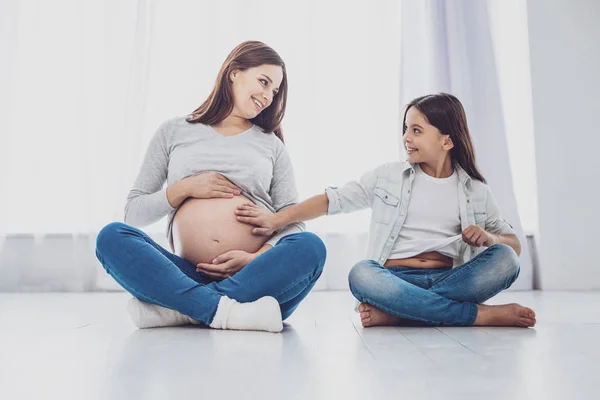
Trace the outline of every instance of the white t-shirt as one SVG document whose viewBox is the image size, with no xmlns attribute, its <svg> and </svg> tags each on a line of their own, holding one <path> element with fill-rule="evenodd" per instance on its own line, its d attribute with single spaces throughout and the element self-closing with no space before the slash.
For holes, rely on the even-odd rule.
<svg viewBox="0 0 600 400">
<path fill-rule="evenodd" d="M 400 231 L 388 259 L 400 259 L 409 258 L 425 252 L 435 251 L 454 259 L 458 258 L 462 237 L 458 193 L 458 177 L 456 171 L 448 178 L 435 178 L 425 174 L 417 163 L 415 167 L 415 176 L 412 188 L 412 192 L 405 222 Z"/>
</svg>

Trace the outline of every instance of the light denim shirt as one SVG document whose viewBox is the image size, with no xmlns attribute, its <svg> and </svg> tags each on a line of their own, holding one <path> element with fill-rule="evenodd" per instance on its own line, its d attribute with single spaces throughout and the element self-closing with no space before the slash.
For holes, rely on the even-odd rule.
<svg viewBox="0 0 600 400">
<path fill-rule="evenodd" d="M 330 187 L 325 190 L 329 200 L 328 215 L 351 212 L 370 207 L 372 211 L 367 252 L 367 258 L 378 262 L 383 265 L 388 258 L 397 237 L 405 221 L 415 174 L 414 166 L 407 162 L 395 162 L 382 165 L 364 174 L 358 182 L 352 181 L 341 187 Z M 493 234 L 515 234 L 513 227 L 501 217 L 500 211 L 493 199 L 489 186 L 480 181 L 471 178 L 459 165 L 454 165 L 458 175 L 458 189 L 461 227 L 463 232 L 470 225 L 477 225 Z M 461 265 L 485 249 L 467 245 L 461 241 L 460 257 L 454 261 L 454 266 Z"/>
</svg>

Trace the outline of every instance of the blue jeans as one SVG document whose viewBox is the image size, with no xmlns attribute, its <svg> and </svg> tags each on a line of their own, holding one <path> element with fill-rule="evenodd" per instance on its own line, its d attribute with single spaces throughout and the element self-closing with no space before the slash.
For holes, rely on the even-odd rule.
<svg viewBox="0 0 600 400">
<path fill-rule="evenodd" d="M 349 284 L 352 293 L 359 301 L 370 304 L 384 312 L 398 317 L 433 325 L 449 325 L 468 326 L 473 325 L 478 311 L 477 304 L 482 303 L 510 286 L 518 277 L 520 268 L 518 256 L 512 248 L 502 243 L 490 247 L 463 265 L 453 268 L 424 269 L 404 267 L 391 267 L 387 268 L 372 260 L 361 261 L 352 268 L 349 275 Z"/>
<path fill-rule="evenodd" d="M 198 272 L 193 264 L 161 247 L 141 230 L 123 223 L 116 222 L 108 225 L 101 230 L 97 238 L 96 255 L 108 273 L 126 290 L 138 299 L 175 310 L 207 325 L 211 323 L 222 295 L 242 302 L 252 302 L 264 296 L 271 296 L 279 301 L 283 319 L 288 318 L 310 291 L 321 274 L 326 258 L 326 249 L 320 238 L 313 233 L 305 232 L 287 235 L 272 248 L 260 255 L 232 277 L 219 281 Z"/>
</svg>

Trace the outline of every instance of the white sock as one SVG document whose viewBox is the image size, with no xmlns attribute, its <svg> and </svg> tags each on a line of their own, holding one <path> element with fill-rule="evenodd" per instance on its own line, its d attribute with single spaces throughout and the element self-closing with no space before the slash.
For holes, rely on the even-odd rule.
<svg viewBox="0 0 600 400">
<path fill-rule="evenodd" d="M 198 322 L 189 317 L 182 314 L 174 310 L 160 306 L 144 302 L 136 298 L 131 298 L 128 303 L 127 309 L 135 325 L 139 328 L 148 328 L 174 326 L 193 324 L 198 324 Z"/>
<path fill-rule="evenodd" d="M 283 328 L 281 312 L 278 302 L 275 298 L 268 296 L 263 297 L 253 302 L 244 303 L 240 303 L 226 296 L 222 296 L 220 300 L 214 317 L 210 327 L 217 329 L 250 330 L 274 332 L 281 332 Z"/>
</svg>

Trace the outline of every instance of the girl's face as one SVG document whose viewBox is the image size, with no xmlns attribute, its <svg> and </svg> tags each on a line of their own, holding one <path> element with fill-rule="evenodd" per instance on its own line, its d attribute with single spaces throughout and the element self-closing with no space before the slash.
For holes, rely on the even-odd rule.
<svg viewBox="0 0 600 400">
<path fill-rule="evenodd" d="M 453 145 L 449 135 L 444 135 L 434 126 L 429 124 L 425 116 L 415 107 L 412 107 L 407 111 L 403 137 L 404 144 L 408 157 L 407 161 L 411 163 L 430 163 L 434 164 L 444 160 Z"/>
<path fill-rule="evenodd" d="M 230 77 L 232 82 L 232 86 L 234 101 L 234 108 L 232 113 L 238 116 L 249 120 L 254 118 L 271 105 L 276 94 L 283 79 L 283 70 L 280 66 L 264 64 L 260 66 L 243 70 L 236 70 L 231 72 Z"/>
</svg>

